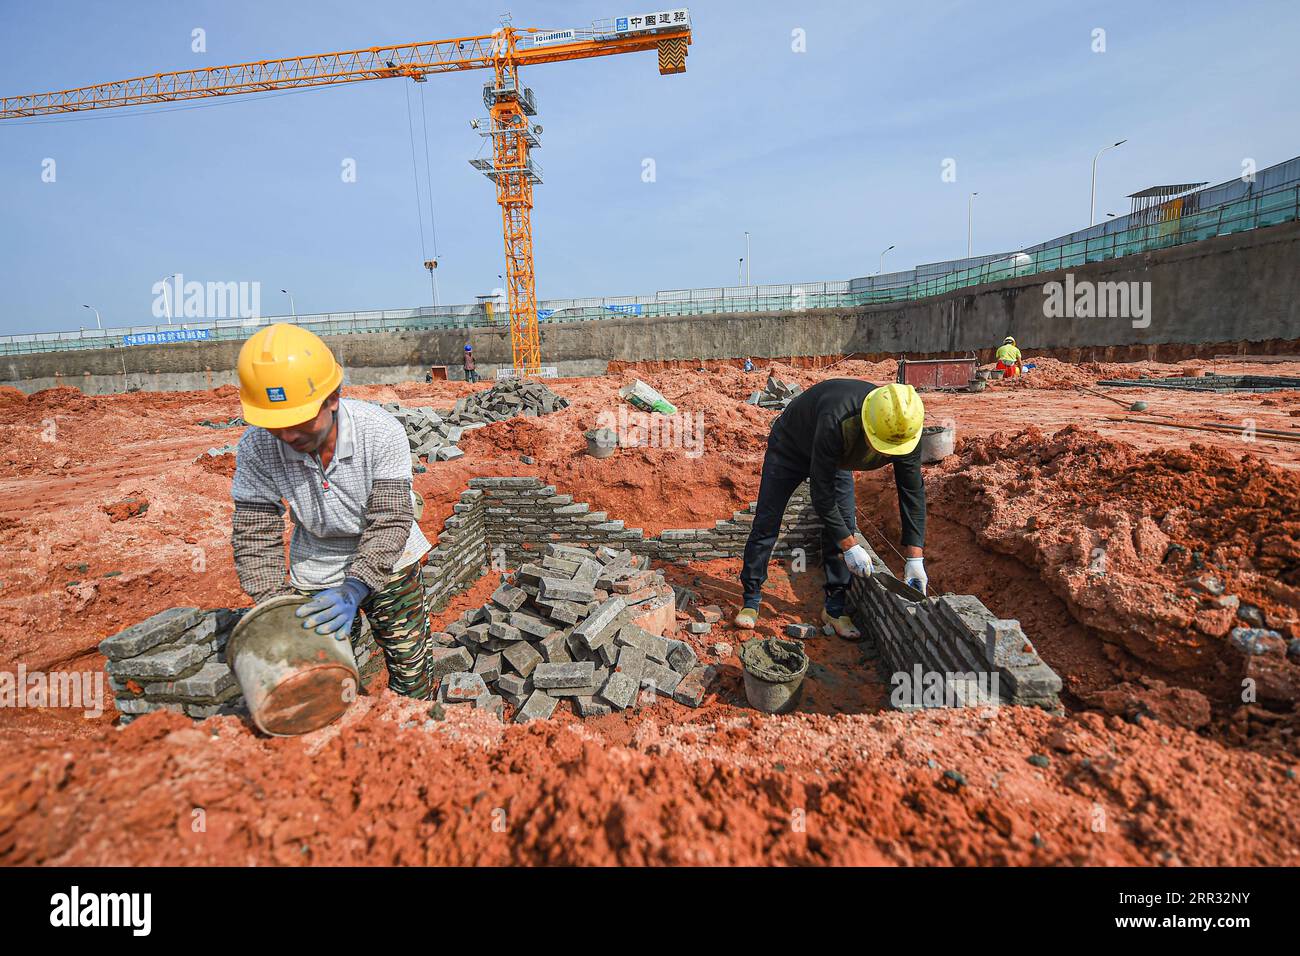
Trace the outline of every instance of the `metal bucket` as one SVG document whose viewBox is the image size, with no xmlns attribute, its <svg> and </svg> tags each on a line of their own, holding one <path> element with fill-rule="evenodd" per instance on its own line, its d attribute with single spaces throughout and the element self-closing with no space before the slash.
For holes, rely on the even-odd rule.
<svg viewBox="0 0 1300 956">
<path fill-rule="evenodd" d="M 754 645 L 765 643 L 761 638 L 742 643 L 740 656 L 743 668 L 743 677 L 747 700 L 756 709 L 766 713 L 780 714 L 788 712 L 796 707 L 800 699 L 802 686 L 810 661 L 805 652 L 803 642 L 778 638 L 768 638 L 788 652 L 797 653 L 803 659 L 799 669 L 791 674 L 782 673 L 779 677 L 755 660 Z"/>
<path fill-rule="evenodd" d="M 233 629 L 226 647 L 226 658 L 240 686 L 253 721 L 266 734 L 291 737 L 318 729 L 339 718 L 359 695 L 360 682 L 349 640 L 319 634 L 302 626 L 303 622 L 294 612 L 310 598 L 299 595 L 282 595 L 263 602 L 248 612 Z"/>
<path fill-rule="evenodd" d="M 955 446 L 955 429 L 951 426 L 925 426 L 922 431 L 921 444 L 921 463 L 931 463 L 947 457 L 953 453 Z"/>
</svg>

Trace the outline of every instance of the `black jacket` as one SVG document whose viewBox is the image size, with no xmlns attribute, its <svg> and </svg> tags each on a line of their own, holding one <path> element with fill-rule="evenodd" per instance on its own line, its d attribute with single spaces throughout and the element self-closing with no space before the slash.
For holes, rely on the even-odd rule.
<svg viewBox="0 0 1300 956">
<path fill-rule="evenodd" d="M 861 412 L 867 394 L 878 386 L 858 379 L 829 379 L 818 383 L 794 398 L 773 425 L 768 443 L 769 453 L 776 452 L 796 467 L 807 468 L 813 505 L 823 523 L 839 541 L 853 534 L 835 504 L 834 480 L 837 470 L 868 471 L 892 464 L 898 496 L 903 546 L 923 546 L 926 516 L 925 490 L 922 478 L 920 444 L 906 456 L 889 456 L 876 451 L 870 444 L 862 427 Z"/>
</svg>

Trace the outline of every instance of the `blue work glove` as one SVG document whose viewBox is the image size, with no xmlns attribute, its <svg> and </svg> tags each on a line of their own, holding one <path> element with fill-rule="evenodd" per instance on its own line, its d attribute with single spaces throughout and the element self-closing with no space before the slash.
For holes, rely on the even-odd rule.
<svg viewBox="0 0 1300 956">
<path fill-rule="evenodd" d="M 304 628 L 314 628 L 317 633 L 324 635 L 332 634 L 339 640 L 348 639 L 352 623 L 360 604 L 370 595 L 370 588 L 358 579 L 346 578 L 340 586 L 321 591 L 295 612 L 297 616 L 307 618 L 303 623 Z"/>
</svg>

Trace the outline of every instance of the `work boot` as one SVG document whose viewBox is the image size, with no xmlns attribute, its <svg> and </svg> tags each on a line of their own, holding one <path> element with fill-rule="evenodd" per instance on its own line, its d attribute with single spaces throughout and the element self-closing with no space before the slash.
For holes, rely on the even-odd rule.
<svg viewBox="0 0 1300 956">
<path fill-rule="evenodd" d="M 856 627 L 848 615 L 832 616 L 828 611 L 823 610 L 821 616 L 823 624 L 832 629 L 840 638 L 854 642 L 862 640 L 862 634 Z"/>
<path fill-rule="evenodd" d="M 737 613 L 733 621 L 734 626 L 740 629 L 751 630 L 755 628 L 759 609 L 747 607 L 742 607 Z"/>
</svg>

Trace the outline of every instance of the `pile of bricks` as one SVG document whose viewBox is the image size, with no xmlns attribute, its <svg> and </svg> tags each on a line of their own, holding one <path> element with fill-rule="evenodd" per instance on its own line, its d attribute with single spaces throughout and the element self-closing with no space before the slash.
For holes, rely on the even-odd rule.
<svg viewBox="0 0 1300 956">
<path fill-rule="evenodd" d="M 239 685 L 225 658 L 225 645 L 235 625 L 246 611 L 222 609 L 203 611 L 194 607 L 174 607 L 161 612 L 99 643 L 99 650 L 107 657 L 106 669 L 123 725 L 152 710 L 172 710 L 200 720 L 216 715 L 247 712 Z M 367 624 L 363 623 L 360 636 L 353 645 L 355 659 L 363 681 L 378 671 L 383 659 Z"/>
<path fill-rule="evenodd" d="M 516 379 L 501 382 L 488 389 L 457 400 L 453 409 L 447 416 L 448 421 L 458 425 L 488 424 L 518 416 L 535 417 L 569 407 L 569 402 L 549 389 L 545 384 L 535 381 Z"/>
<path fill-rule="evenodd" d="M 405 407 L 395 403 L 385 403 L 380 406 L 395 417 L 405 428 L 413 459 L 446 461 L 461 457 L 464 453 L 457 445 L 464 431 L 460 425 L 448 422 L 431 407 Z"/>
<path fill-rule="evenodd" d="M 802 392 L 802 387 L 795 383 L 783 382 L 770 374 L 762 391 L 754 391 L 746 403 L 764 408 L 784 409 L 794 397 Z"/>
<path fill-rule="evenodd" d="M 224 610 L 204 612 L 194 607 L 173 607 L 102 641 L 98 647 L 108 660 L 105 668 L 124 724 L 135 717 L 156 710 L 173 710 L 198 719 L 234 711 L 239 702 L 240 692 L 230 668 L 224 663 L 223 654 L 226 641 L 240 614 Z"/>
<path fill-rule="evenodd" d="M 438 698 L 443 705 L 470 704 L 505 717 L 508 702 L 518 723 L 550 718 L 561 700 L 569 700 L 576 715 L 586 718 L 631 708 L 657 694 L 697 708 L 717 673 L 713 667 L 700 664 L 695 650 L 686 642 L 661 635 L 675 619 L 674 591 L 644 557 L 606 547 L 594 550 L 551 543 L 539 559 L 505 575 L 487 605 L 467 612 L 436 637 L 435 668 L 440 680 Z"/>
</svg>

